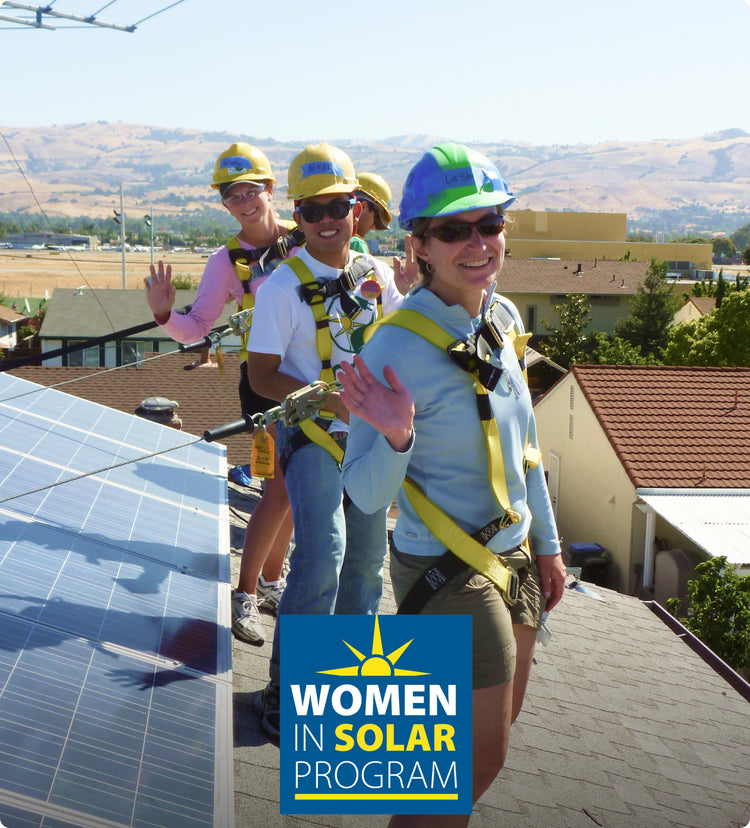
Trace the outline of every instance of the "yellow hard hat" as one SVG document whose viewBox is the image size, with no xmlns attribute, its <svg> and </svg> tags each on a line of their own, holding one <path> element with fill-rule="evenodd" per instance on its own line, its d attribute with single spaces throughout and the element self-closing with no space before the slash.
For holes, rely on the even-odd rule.
<svg viewBox="0 0 750 828">
<path fill-rule="evenodd" d="M 214 168 L 212 184 L 213 188 L 219 190 L 222 185 L 243 181 L 268 181 L 275 182 L 269 161 L 262 151 L 244 142 L 234 143 L 217 158 Z"/>
<path fill-rule="evenodd" d="M 359 185 L 358 192 L 367 197 L 367 200 L 377 205 L 378 209 L 375 224 L 377 230 L 386 230 L 392 220 L 390 209 L 392 195 L 390 187 L 384 178 L 376 173 L 363 172 L 358 174 Z"/>
<path fill-rule="evenodd" d="M 288 198 L 295 201 L 315 196 L 336 193 L 352 193 L 358 188 L 358 182 L 354 167 L 348 155 L 341 150 L 326 143 L 307 146 L 293 158 L 289 166 L 287 194 Z"/>
</svg>

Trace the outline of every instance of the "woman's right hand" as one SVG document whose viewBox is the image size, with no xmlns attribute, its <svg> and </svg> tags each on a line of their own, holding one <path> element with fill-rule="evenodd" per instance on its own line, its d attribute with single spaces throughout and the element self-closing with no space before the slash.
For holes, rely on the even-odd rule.
<svg viewBox="0 0 750 828">
<path fill-rule="evenodd" d="M 368 423 L 384 435 L 393 449 L 400 452 L 407 449 L 412 438 L 414 415 L 414 403 L 408 390 L 400 381 L 392 367 L 388 365 L 383 368 L 384 384 L 377 380 L 367 367 L 363 359 L 357 354 L 353 364 L 343 362 L 337 377 L 342 386 L 340 398 L 349 411 Z"/>
<path fill-rule="evenodd" d="M 146 290 L 147 300 L 157 323 L 163 325 L 168 321 L 176 296 L 175 289 L 171 282 L 171 265 L 164 266 L 163 260 L 158 260 L 158 270 L 154 265 L 150 265 L 150 277 L 143 279 Z"/>
</svg>

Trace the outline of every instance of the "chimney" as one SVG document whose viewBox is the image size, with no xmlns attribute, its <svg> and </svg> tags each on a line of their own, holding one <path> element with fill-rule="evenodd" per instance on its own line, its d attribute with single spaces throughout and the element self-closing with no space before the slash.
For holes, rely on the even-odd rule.
<svg viewBox="0 0 750 828">
<path fill-rule="evenodd" d="M 135 410 L 136 415 L 145 419 L 180 430 L 182 426 L 182 421 L 175 413 L 175 409 L 179 406 L 177 402 L 161 397 L 152 396 L 143 400 L 139 407 Z"/>
</svg>

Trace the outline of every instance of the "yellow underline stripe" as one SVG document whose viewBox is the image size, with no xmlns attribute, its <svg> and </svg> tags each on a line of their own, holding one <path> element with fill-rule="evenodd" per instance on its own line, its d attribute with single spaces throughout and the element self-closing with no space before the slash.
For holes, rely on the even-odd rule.
<svg viewBox="0 0 750 828">
<path fill-rule="evenodd" d="M 458 794 L 311 794 L 301 794 L 299 793 L 294 795 L 296 800 L 458 800 Z"/>
</svg>

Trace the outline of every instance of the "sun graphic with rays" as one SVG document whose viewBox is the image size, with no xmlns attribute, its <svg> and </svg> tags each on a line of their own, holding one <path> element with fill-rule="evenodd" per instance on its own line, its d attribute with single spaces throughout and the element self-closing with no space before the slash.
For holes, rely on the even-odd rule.
<svg viewBox="0 0 750 828">
<path fill-rule="evenodd" d="M 371 654 L 368 656 L 360 652 L 344 640 L 343 642 L 358 659 L 359 663 L 351 666 L 334 669 L 317 671 L 317 673 L 344 676 L 412 676 L 429 675 L 429 673 L 402 669 L 394 666 L 413 641 L 413 638 L 389 654 L 384 654 L 378 618 L 376 615 L 371 650 Z"/>
</svg>

